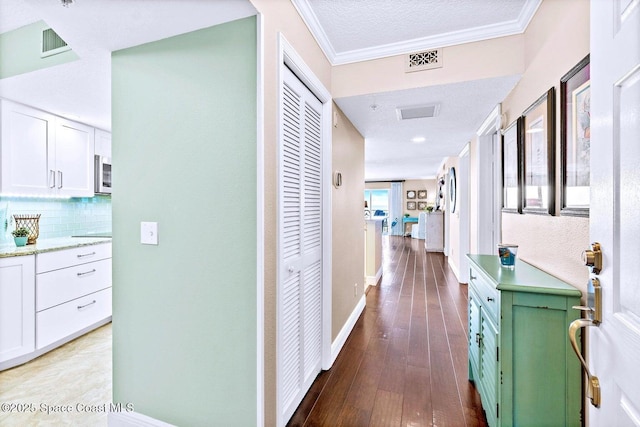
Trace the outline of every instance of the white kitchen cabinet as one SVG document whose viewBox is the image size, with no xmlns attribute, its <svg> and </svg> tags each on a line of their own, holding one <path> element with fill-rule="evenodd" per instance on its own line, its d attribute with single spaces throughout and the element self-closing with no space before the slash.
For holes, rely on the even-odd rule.
<svg viewBox="0 0 640 427">
<path fill-rule="evenodd" d="M 35 339 L 35 255 L 20 256 L 0 258 L 0 363 L 12 359 L 19 357 L 34 351 Z"/>
<path fill-rule="evenodd" d="M 443 217 L 443 211 L 436 211 L 434 212 L 427 213 L 425 243 L 425 250 L 428 252 L 442 252 L 444 249 Z"/>
<path fill-rule="evenodd" d="M 74 197 L 90 197 L 94 195 L 93 187 L 94 153 L 94 128 L 70 121 L 36 109 L 9 101 L 3 99 L 0 103 L 1 115 L 0 153 L 2 168 L 0 175 L 0 191 L 5 194 L 40 195 L 56 195 Z"/>
<path fill-rule="evenodd" d="M 38 254 L 37 262 L 36 287 L 36 348 L 40 350 L 95 325 L 111 317 L 111 290 L 112 278 L 111 243 L 94 245 Z"/>
<path fill-rule="evenodd" d="M 56 118 L 55 149 L 55 190 L 60 195 L 72 197 L 94 197 L 94 129 L 86 125 L 60 118 Z"/>
<path fill-rule="evenodd" d="M 112 157 L 111 150 L 111 133 L 100 129 L 95 129 L 95 155 L 111 158 Z"/>
<path fill-rule="evenodd" d="M 54 158 L 55 153 L 47 148 L 54 143 L 55 127 L 55 116 L 50 114 L 2 99 L 0 103 L 1 115 L 0 155 L 2 166 L 0 176 L 0 189 L 3 194 L 48 194 L 53 191 L 50 187 L 49 179 L 54 180 L 49 171 L 55 173 Z"/>
</svg>

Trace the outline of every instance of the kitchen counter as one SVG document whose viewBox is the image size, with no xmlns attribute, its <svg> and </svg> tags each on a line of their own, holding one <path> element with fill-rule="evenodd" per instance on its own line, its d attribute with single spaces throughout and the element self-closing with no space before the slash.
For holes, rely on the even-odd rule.
<svg viewBox="0 0 640 427">
<path fill-rule="evenodd" d="M 100 237 L 60 237 L 62 238 L 38 239 L 35 244 L 21 247 L 17 247 L 12 243 L 0 245 L 0 258 L 38 254 L 63 249 L 87 246 L 103 243 L 110 242 L 112 238 Z"/>
</svg>

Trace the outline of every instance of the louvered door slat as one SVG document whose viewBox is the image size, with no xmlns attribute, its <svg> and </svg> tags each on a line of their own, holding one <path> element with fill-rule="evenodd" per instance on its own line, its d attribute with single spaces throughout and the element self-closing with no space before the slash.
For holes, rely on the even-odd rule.
<svg viewBox="0 0 640 427">
<path fill-rule="evenodd" d="M 278 312 L 279 332 L 278 345 L 279 359 L 278 382 L 281 421 L 287 421 L 319 372 L 322 353 L 322 148 L 321 116 L 322 105 L 297 78 L 287 70 L 283 87 L 281 112 L 279 189 L 280 195 L 279 218 L 279 269 Z"/>
</svg>

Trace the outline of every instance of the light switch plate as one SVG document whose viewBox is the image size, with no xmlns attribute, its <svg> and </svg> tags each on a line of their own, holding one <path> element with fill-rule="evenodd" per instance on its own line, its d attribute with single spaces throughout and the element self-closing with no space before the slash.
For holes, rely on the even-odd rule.
<svg viewBox="0 0 640 427">
<path fill-rule="evenodd" d="M 158 245 L 158 222 L 141 222 L 141 235 L 140 239 L 142 244 L 154 245 Z"/>
</svg>

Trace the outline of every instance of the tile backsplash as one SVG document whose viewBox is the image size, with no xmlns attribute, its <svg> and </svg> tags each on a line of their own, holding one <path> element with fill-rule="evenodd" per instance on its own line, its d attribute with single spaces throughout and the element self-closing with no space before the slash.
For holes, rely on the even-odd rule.
<svg viewBox="0 0 640 427">
<path fill-rule="evenodd" d="M 91 198 L 82 198 L 60 199 L 0 197 L 0 243 L 12 240 L 11 232 L 15 227 L 13 214 L 41 214 L 39 225 L 39 238 L 52 238 L 83 234 L 91 232 L 103 232 L 112 230 L 111 209 L 111 196 L 96 196 Z"/>
</svg>

